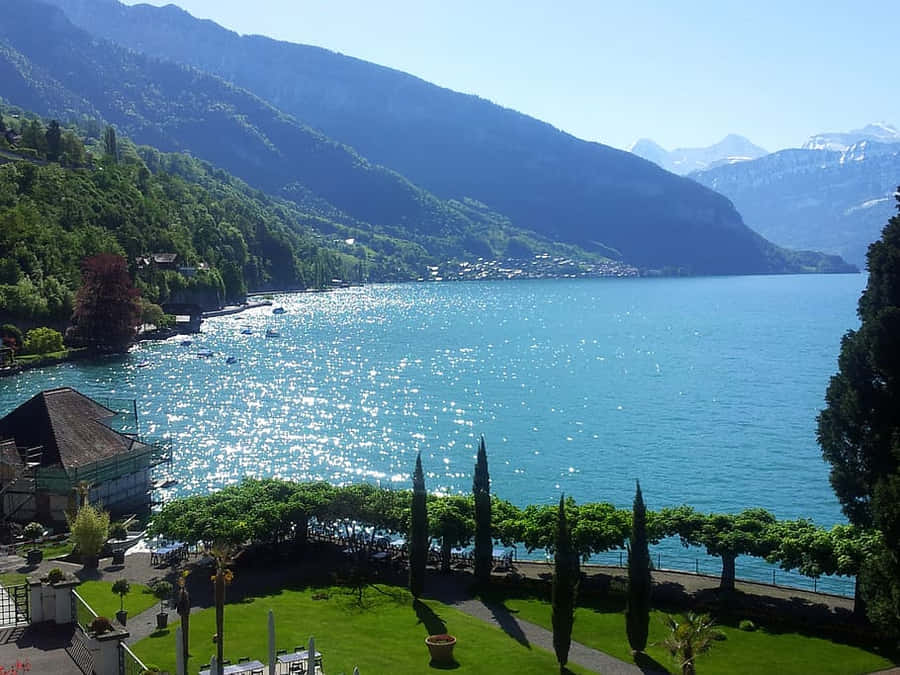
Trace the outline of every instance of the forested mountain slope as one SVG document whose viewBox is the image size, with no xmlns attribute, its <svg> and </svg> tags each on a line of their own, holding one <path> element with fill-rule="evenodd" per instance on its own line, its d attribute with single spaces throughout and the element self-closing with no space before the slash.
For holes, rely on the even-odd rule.
<svg viewBox="0 0 900 675">
<path fill-rule="evenodd" d="M 864 267 L 868 246 L 879 238 L 883 226 L 893 213 L 893 196 L 900 178 L 900 144 L 863 140 L 841 151 L 822 149 L 797 149 L 785 150 L 751 161 L 709 169 L 691 175 L 699 182 L 728 196 L 755 229 L 771 240 L 788 247 L 810 248 L 840 255 L 850 262 Z"/>
<path fill-rule="evenodd" d="M 673 175 L 629 153 L 574 138 L 542 122 L 484 100 L 443 89 L 406 74 L 316 48 L 253 37 L 241 37 L 210 22 L 201 22 L 175 7 L 128 7 L 106 0 L 55 0 L 85 29 L 151 55 L 193 65 L 219 75 L 382 164 L 396 170 L 445 199 L 472 197 L 510 218 L 513 224 L 552 238 L 605 252 L 613 248 L 628 262 L 648 268 L 677 268 L 696 273 L 742 273 L 798 271 L 807 267 L 745 227 L 730 201 L 693 182 Z M 445 236 L 467 228 L 463 215 L 390 172 L 370 165 L 352 152 L 306 130 L 259 100 L 223 83 L 93 43 L 88 47 L 68 29 L 59 31 L 50 42 L 43 35 L 24 40 L 18 31 L 5 31 L 11 45 L 51 73 L 67 72 L 78 77 L 61 78 L 113 122 L 124 125 L 140 140 L 166 147 L 186 148 L 229 169 L 266 190 L 280 189 L 295 179 L 357 219 Z M 34 29 L 46 19 L 31 0 L 10 0 L 18 15 L 39 13 L 41 20 L 24 17 Z M 97 86 L 76 84 L 83 74 L 108 91 L 117 105 L 106 105 Z M 90 63 L 85 72 L 65 67 L 64 59 Z M 94 69 L 107 71 L 100 82 L 89 76 Z M 818 259 L 815 268 L 831 267 L 831 262 Z"/>
</svg>

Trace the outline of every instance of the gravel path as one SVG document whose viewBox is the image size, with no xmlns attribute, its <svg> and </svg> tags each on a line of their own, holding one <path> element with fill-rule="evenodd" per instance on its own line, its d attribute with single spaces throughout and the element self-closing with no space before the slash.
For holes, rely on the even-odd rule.
<svg viewBox="0 0 900 675">
<path fill-rule="evenodd" d="M 429 579 L 427 597 L 440 601 L 474 617 L 497 626 L 518 642 L 526 646 L 533 645 L 554 652 L 552 632 L 542 627 L 518 618 L 508 611 L 504 606 L 472 598 L 464 580 L 455 576 L 433 575 Z M 639 675 L 643 673 L 656 673 L 661 672 L 642 668 L 634 664 L 623 661 L 600 651 L 573 641 L 569 653 L 569 661 L 589 670 L 606 675 Z"/>
</svg>

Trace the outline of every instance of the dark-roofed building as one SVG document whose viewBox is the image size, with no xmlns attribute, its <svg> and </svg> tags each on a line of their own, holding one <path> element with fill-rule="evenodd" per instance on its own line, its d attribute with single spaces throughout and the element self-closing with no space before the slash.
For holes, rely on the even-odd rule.
<svg viewBox="0 0 900 675">
<path fill-rule="evenodd" d="M 11 472 L 15 459 L 10 448 L 11 441 L 22 467 L 30 464 L 29 481 L 17 489 L 6 489 L 2 513 L 16 521 L 38 520 L 46 523 L 65 522 L 65 511 L 76 504 L 76 487 L 85 484 L 89 486 L 89 501 L 100 504 L 114 514 L 147 510 L 151 485 L 150 472 L 155 448 L 141 442 L 133 435 L 122 433 L 108 425 L 117 413 L 73 389 L 67 387 L 40 392 L 0 420 L 0 439 L 5 439 L 0 457 Z"/>
<path fill-rule="evenodd" d="M 177 253 L 167 253 L 153 253 L 151 257 L 153 264 L 157 267 L 163 269 L 176 269 L 176 262 L 178 257 Z"/>
</svg>

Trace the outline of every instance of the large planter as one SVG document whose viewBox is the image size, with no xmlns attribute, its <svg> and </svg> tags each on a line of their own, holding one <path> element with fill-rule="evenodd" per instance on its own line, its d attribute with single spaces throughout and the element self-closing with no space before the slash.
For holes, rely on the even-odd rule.
<svg viewBox="0 0 900 675">
<path fill-rule="evenodd" d="M 31 566 L 38 565 L 43 559 L 43 552 L 39 549 L 32 549 L 27 551 L 26 558 L 27 564 Z"/>
<path fill-rule="evenodd" d="M 116 619 L 122 626 L 126 626 L 127 616 L 127 610 L 120 610 L 116 612 Z"/>
<path fill-rule="evenodd" d="M 428 647 L 431 657 L 432 662 L 438 664 L 450 664 L 454 663 L 453 650 L 457 640 L 454 636 L 446 634 L 440 634 L 438 635 L 431 635 L 426 638 L 425 642 Z"/>
<path fill-rule="evenodd" d="M 161 612 L 156 615 L 157 629 L 161 630 L 167 627 L 168 618 L 168 614 L 165 612 Z"/>
<path fill-rule="evenodd" d="M 112 565 L 125 565 L 125 553 L 124 549 L 115 549 L 112 553 Z"/>
<path fill-rule="evenodd" d="M 82 559 L 82 564 L 85 569 L 92 570 L 97 570 L 99 563 L 99 556 L 95 555 L 88 556 L 83 554 Z"/>
</svg>

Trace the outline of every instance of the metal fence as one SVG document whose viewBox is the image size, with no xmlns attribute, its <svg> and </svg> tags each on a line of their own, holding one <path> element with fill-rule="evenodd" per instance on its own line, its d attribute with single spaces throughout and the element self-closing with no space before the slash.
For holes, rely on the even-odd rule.
<svg viewBox="0 0 900 675">
<path fill-rule="evenodd" d="M 29 588 L 27 584 L 6 587 L 0 586 L 0 628 L 12 628 L 29 624 Z"/>
<path fill-rule="evenodd" d="M 124 642 L 119 642 L 119 675 L 142 675 L 147 669 L 143 663 L 130 649 Z"/>
<path fill-rule="evenodd" d="M 73 589 L 72 591 L 73 613 L 79 626 L 83 632 L 87 633 L 93 620 L 97 618 L 97 614 L 83 598 Z"/>
<path fill-rule="evenodd" d="M 825 593 L 853 598 L 855 590 L 855 577 L 841 577 L 824 575 L 816 579 L 783 569 L 759 559 L 741 555 L 736 562 L 736 578 L 740 581 Z M 708 555 L 696 549 L 686 549 L 677 553 L 670 550 L 651 550 L 651 561 L 655 570 L 693 574 L 719 578 L 722 571 L 721 559 Z M 608 551 L 591 557 L 589 563 L 614 567 L 625 567 L 627 563 L 627 551 Z"/>
</svg>

